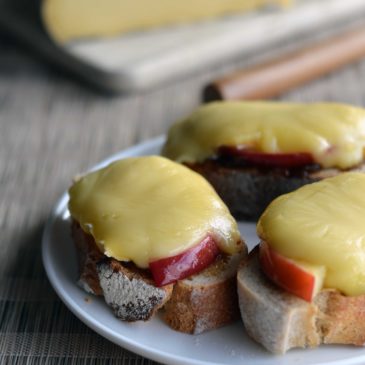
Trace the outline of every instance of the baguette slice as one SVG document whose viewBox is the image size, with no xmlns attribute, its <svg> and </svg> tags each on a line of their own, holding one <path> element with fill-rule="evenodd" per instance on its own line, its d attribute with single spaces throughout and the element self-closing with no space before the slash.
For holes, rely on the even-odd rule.
<svg viewBox="0 0 365 365">
<path fill-rule="evenodd" d="M 179 281 L 175 284 L 170 284 L 160 288 L 156 287 L 148 270 L 142 270 L 130 263 L 123 263 L 112 258 L 108 258 L 100 252 L 93 238 L 82 230 L 77 222 L 72 223 L 72 234 L 78 252 L 80 267 L 80 278 L 78 282 L 81 287 L 90 293 L 97 295 L 103 295 L 106 302 L 113 310 L 116 316 L 125 321 L 149 320 L 160 308 L 164 307 L 164 319 L 173 329 L 183 332 L 196 334 L 222 326 L 236 320 L 239 316 L 236 280 L 236 274 L 239 262 L 247 257 L 247 247 L 242 242 L 242 251 L 236 255 L 219 257 L 216 262 L 200 273 Z"/>
<path fill-rule="evenodd" d="M 365 345 L 365 295 L 354 297 L 348 297 L 335 290 L 326 289 L 317 294 L 312 303 L 307 302 L 282 290 L 268 280 L 259 267 L 258 254 L 258 248 L 249 254 L 248 260 L 242 263 L 237 275 L 239 303 L 242 318 L 246 329 L 249 335 L 271 352 L 281 354 L 292 348 L 299 347 L 313 347 L 323 344 L 344 344 L 360 346 Z"/>
<path fill-rule="evenodd" d="M 236 219 L 251 220 L 257 220 L 272 200 L 279 196 L 295 190 L 304 185 L 308 184 L 341 174 L 342 172 L 353 171 L 365 172 L 365 163 L 346 171 L 334 168 L 322 169 L 314 171 L 307 171 L 279 169 L 260 169 L 252 167 L 231 167 L 214 160 L 208 160 L 201 163 L 190 163 L 186 165 L 206 178 L 214 188 L 218 194 L 228 207 L 231 213 Z"/>
</svg>

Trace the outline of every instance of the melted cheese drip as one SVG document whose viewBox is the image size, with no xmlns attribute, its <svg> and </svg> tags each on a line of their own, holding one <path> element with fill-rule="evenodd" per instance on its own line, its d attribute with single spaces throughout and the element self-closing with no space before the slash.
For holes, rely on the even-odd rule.
<svg viewBox="0 0 365 365">
<path fill-rule="evenodd" d="M 201 176 L 185 167 L 161 157 L 151 156 L 145 157 L 124 159 L 111 164 L 105 168 L 88 174 L 75 183 L 69 190 L 69 209 L 72 217 L 80 223 L 84 231 L 91 234 L 107 255 L 123 261 L 132 261 L 141 268 L 147 268 L 150 261 L 176 255 L 197 244 L 210 233 L 216 240 L 221 250 L 229 254 L 239 251 L 240 236 L 236 223 L 223 203 L 212 188 Z"/>
<path fill-rule="evenodd" d="M 285 5 L 291 2 L 290 0 L 185 0 L 181 1 L 163 0 L 135 0 L 131 1 L 121 0 L 44 0 L 42 8 L 43 20 L 49 32 L 56 40 L 63 42 L 82 37 L 114 36 L 120 33 L 179 23 L 186 23 L 214 17 L 228 13 L 250 10 L 257 7 L 275 3 Z"/>
<path fill-rule="evenodd" d="M 217 148 L 223 145 L 248 147 L 261 152 L 272 153 L 308 152 L 312 154 L 316 162 L 323 167 L 338 167 L 344 169 L 349 168 L 362 162 L 365 142 L 365 110 L 341 104 L 327 103 L 307 104 L 263 102 L 217 102 L 201 107 L 188 118 L 172 126 L 169 132 L 167 141 L 163 151 L 163 155 L 180 162 L 201 162 L 210 157 L 214 156 Z"/>
<path fill-rule="evenodd" d="M 281 196 L 272 202 L 259 220 L 257 228 L 258 235 L 274 249 L 286 257 L 316 265 L 324 265 L 326 269 L 324 285 L 329 288 L 335 288 L 348 295 L 358 295 L 365 294 L 365 174 L 359 173 L 344 173 L 338 176 L 320 182 L 305 186 L 292 193 Z"/>
</svg>

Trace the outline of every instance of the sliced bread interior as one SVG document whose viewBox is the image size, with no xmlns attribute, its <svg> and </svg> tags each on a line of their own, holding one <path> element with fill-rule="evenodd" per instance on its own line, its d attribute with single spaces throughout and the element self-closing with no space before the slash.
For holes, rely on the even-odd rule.
<svg viewBox="0 0 365 365">
<path fill-rule="evenodd" d="M 248 334 L 255 340 L 260 343 L 270 352 L 282 354 L 292 348 L 299 347 L 313 347 L 323 344 L 350 344 L 359 346 L 365 344 L 365 295 L 353 297 L 348 297 L 335 290 L 327 289 L 322 290 L 314 299 L 314 301 L 310 303 L 284 291 L 269 281 L 260 268 L 258 257 L 258 248 L 249 254 L 248 260 L 243 262 L 238 271 L 238 292 L 241 315 Z"/>
</svg>

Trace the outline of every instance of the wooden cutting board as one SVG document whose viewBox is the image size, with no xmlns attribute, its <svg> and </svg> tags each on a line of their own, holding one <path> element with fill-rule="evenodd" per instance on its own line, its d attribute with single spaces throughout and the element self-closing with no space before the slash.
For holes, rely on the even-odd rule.
<svg viewBox="0 0 365 365">
<path fill-rule="evenodd" d="M 297 0 L 296 5 L 286 10 L 270 9 L 258 11 L 243 15 L 228 16 L 218 19 L 199 23 L 140 32 L 108 39 L 100 39 L 80 41 L 63 44 L 57 44 L 51 40 L 43 27 L 39 12 L 40 0 L 0 0 L 0 27 L 13 35 L 51 62 L 96 86 L 114 92 L 133 92 L 147 89 L 193 73 L 205 68 L 239 56 L 244 56 L 279 41 L 285 40 L 302 33 L 309 33 L 321 28 L 346 21 L 365 12 L 365 0 Z"/>
</svg>

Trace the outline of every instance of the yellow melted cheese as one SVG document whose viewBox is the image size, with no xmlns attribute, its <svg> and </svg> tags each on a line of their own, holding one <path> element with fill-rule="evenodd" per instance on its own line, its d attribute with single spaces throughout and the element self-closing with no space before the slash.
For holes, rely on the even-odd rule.
<svg viewBox="0 0 365 365">
<path fill-rule="evenodd" d="M 365 110 L 360 108 L 342 104 L 328 103 L 305 104 L 291 103 L 257 102 L 216 102 L 201 107 L 186 119 L 172 126 L 168 134 L 168 138 L 163 150 L 164 155 L 179 162 L 201 162 L 210 157 L 214 156 L 217 148 L 223 145 L 248 147 L 260 152 L 273 153 L 307 152 L 312 154 L 316 162 L 323 167 L 335 167 L 346 169 L 358 164 L 363 161 L 363 151 L 365 143 Z"/>
<path fill-rule="evenodd" d="M 131 1 L 123 0 L 44 0 L 42 10 L 44 23 L 52 36 L 57 40 L 62 42 L 81 37 L 90 37 L 111 36 L 125 32 L 180 23 L 186 23 L 218 16 L 223 14 L 249 10 L 268 4 L 287 4 L 291 0 L 185 0 L 181 1 L 167 0 L 135 0 Z"/>
<path fill-rule="evenodd" d="M 257 230 L 259 237 L 268 243 L 272 248 L 286 257 L 319 266 L 323 265 L 326 270 L 324 286 L 337 289 L 347 295 L 358 295 L 365 294 L 365 174 L 355 173 L 344 173 L 340 175 L 320 182 L 305 186 L 294 192 L 282 196 L 273 201 L 262 215 L 258 223 Z"/>
<path fill-rule="evenodd" d="M 185 167 L 162 157 L 152 156 L 120 160 L 100 170 L 88 174 L 75 183 L 69 190 L 69 209 L 72 217 L 79 222 L 84 231 L 91 234 L 99 246 L 107 255 L 123 261 L 132 261 L 141 268 L 147 268 L 150 261 L 176 255 L 197 244 L 209 234 L 213 236 L 222 251 L 232 255 L 239 250 L 240 235 L 236 223 L 230 214 L 227 208 L 212 188 L 201 176 Z"/>
</svg>

